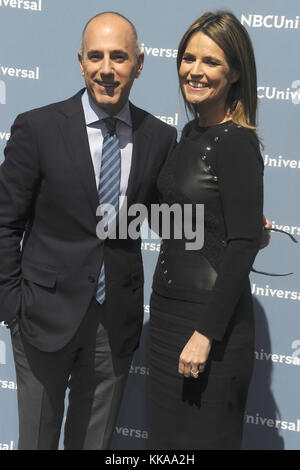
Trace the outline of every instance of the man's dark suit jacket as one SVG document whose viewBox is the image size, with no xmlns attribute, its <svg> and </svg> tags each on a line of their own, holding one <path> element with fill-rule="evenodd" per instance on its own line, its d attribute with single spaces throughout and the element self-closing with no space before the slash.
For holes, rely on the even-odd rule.
<svg viewBox="0 0 300 470">
<path fill-rule="evenodd" d="M 106 275 L 106 310 L 112 351 L 118 354 L 129 354 L 137 347 L 143 320 L 143 271 L 140 240 L 99 240 L 96 235 L 98 197 L 81 100 L 83 89 L 73 97 L 65 101 L 27 112 L 18 116 L 12 128 L 11 137 L 5 150 L 5 160 L 0 169 L 0 319 L 4 321 L 19 316 L 23 335 L 34 347 L 47 352 L 59 350 L 73 337 L 87 310 L 94 293 L 101 264 L 104 256 Z M 176 141 L 176 131 L 153 116 L 131 104 L 133 127 L 133 148 L 132 163 L 127 192 L 128 206 L 134 203 L 150 204 L 155 194 L 157 177 L 164 160 Z M 23 237 L 22 250 L 19 245 Z"/>
</svg>

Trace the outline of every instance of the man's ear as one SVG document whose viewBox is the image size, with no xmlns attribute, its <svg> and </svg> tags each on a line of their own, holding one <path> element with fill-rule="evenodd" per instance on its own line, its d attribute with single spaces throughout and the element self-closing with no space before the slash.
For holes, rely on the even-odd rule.
<svg viewBox="0 0 300 470">
<path fill-rule="evenodd" d="M 78 54 L 78 60 L 82 76 L 84 76 L 83 58 L 82 57 L 81 51 L 79 51 Z"/>
<path fill-rule="evenodd" d="M 140 75 L 143 69 L 144 61 L 144 53 L 142 52 L 140 52 L 138 57 L 137 64 L 137 68 L 135 76 L 135 78 L 138 78 Z"/>
</svg>

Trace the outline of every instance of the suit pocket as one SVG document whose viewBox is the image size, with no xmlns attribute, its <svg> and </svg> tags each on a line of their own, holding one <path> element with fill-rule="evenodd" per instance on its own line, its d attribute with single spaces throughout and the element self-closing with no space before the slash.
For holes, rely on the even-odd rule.
<svg viewBox="0 0 300 470">
<path fill-rule="evenodd" d="M 144 273 L 142 269 L 131 274 L 131 283 L 132 289 L 133 291 L 140 288 L 144 286 Z"/>
<path fill-rule="evenodd" d="M 131 274 L 131 279 L 132 289 L 135 290 L 141 287 L 143 287 L 144 283 L 144 280 L 143 271 L 139 271 Z"/>
<path fill-rule="evenodd" d="M 50 288 L 54 288 L 56 284 L 57 278 L 57 272 L 47 267 L 27 264 L 22 266 L 23 277 L 26 281 L 30 281 L 41 286 Z"/>
<path fill-rule="evenodd" d="M 144 283 L 144 278 L 143 271 L 144 270 L 140 269 L 137 271 L 135 271 L 130 274 L 126 277 L 118 279 L 107 279 L 108 285 L 109 286 L 111 286 L 114 290 L 120 288 L 131 288 L 133 291 L 141 287 L 143 287 Z"/>
</svg>

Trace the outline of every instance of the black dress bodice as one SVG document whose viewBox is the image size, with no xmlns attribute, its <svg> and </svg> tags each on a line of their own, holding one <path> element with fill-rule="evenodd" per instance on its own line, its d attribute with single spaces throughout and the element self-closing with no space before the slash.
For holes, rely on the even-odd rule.
<svg viewBox="0 0 300 470">
<path fill-rule="evenodd" d="M 167 297 L 194 302 L 206 300 L 209 318 L 212 322 L 210 332 L 213 337 L 221 337 L 234 306 L 247 284 L 249 272 L 259 247 L 262 224 L 262 185 L 263 165 L 256 137 L 251 131 L 240 127 L 230 121 L 226 123 L 208 128 L 201 128 L 193 121 L 187 125 L 179 143 L 164 165 L 158 180 L 160 203 L 179 204 L 182 208 L 182 214 L 187 203 L 193 206 L 191 226 L 196 227 L 196 204 L 204 204 L 204 243 L 202 248 L 194 250 L 186 250 L 186 239 L 183 234 L 182 239 L 175 239 L 173 231 L 168 239 L 164 237 L 153 283 L 153 290 L 159 294 Z M 245 184 L 241 179 L 245 178 Z"/>
</svg>

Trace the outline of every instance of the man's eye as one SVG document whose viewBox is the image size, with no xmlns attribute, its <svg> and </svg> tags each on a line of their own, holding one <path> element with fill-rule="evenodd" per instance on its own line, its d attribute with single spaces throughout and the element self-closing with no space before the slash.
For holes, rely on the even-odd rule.
<svg viewBox="0 0 300 470">
<path fill-rule="evenodd" d="M 116 61 L 120 62 L 125 60 L 125 57 L 122 55 L 115 55 L 117 56 L 113 56 L 112 59 Z"/>
</svg>

